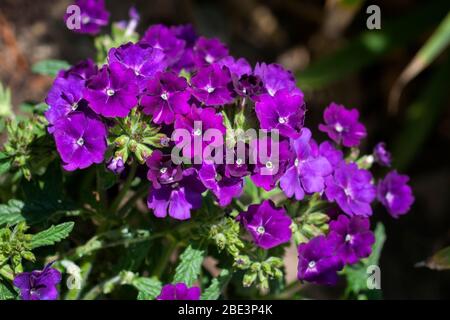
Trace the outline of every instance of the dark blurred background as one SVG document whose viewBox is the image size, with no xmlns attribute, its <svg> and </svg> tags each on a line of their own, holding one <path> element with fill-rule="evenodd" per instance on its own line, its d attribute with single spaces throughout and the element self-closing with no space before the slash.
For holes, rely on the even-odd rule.
<svg viewBox="0 0 450 320">
<path fill-rule="evenodd" d="M 308 109 L 307 125 L 314 129 L 320 121 L 323 110 L 331 100 L 359 110 L 363 121 L 367 124 L 369 135 L 361 149 L 368 153 L 376 142 L 385 141 L 393 153 L 395 164 L 401 172 L 410 174 L 416 200 L 413 210 L 396 221 L 380 207 L 376 208 L 373 221 L 381 221 L 386 225 L 387 239 L 381 259 L 383 297 L 387 299 L 419 299 L 450 298 L 450 271 L 435 271 L 414 266 L 450 243 L 450 110 L 449 105 L 450 73 L 449 52 L 444 47 L 425 64 L 417 64 L 416 53 L 422 48 L 448 14 L 450 7 L 449 1 L 425 1 L 403 0 L 377 1 L 343 0 L 318 1 L 278 0 L 225 0 L 221 1 L 167 0 L 128 1 L 118 0 L 105 0 L 113 21 L 128 19 L 128 8 L 134 4 L 142 16 L 138 30 L 141 34 L 150 25 L 156 23 L 174 24 L 192 23 L 200 34 L 218 37 L 229 45 L 232 55 L 245 57 L 253 63 L 258 61 L 277 62 L 294 71 L 300 87 L 305 93 Z M 31 66 L 38 61 L 51 58 L 64 60 L 73 63 L 88 56 L 95 57 L 92 37 L 74 34 L 65 27 L 62 17 L 70 1 L 40 0 L 0 0 L 0 82 L 11 88 L 15 108 L 25 101 L 42 102 L 53 79 L 31 73 Z M 375 3 L 381 8 L 381 30 L 368 30 L 366 7 Z M 319 140 L 325 137 L 316 131 L 316 136 Z"/>
</svg>

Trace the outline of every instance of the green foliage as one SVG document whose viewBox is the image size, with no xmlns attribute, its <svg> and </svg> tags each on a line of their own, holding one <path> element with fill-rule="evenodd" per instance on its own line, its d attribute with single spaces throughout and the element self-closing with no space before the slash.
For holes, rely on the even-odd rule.
<svg viewBox="0 0 450 320">
<path fill-rule="evenodd" d="M 32 248 L 31 243 L 32 235 L 26 233 L 29 227 L 23 222 L 21 222 L 12 229 L 8 227 L 0 229 L 0 266 L 3 270 L 4 267 L 9 265 L 15 273 L 23 271 L 22 260 L 23 259 L 35 262 L 35 257 L 31 250 Z M 0 273 L 5 276 L 4 272 Z"/>
<path fill-rule="evenodd" d="M 102 35 L 95 38 L 95 46 L 97 50 L 97 62 L 101 64 L 105 63 L 108 52 L 111 48 L 119 46 L 128 42 L 137 42 L 139 38 L 138 34 L 134 32 L 131 34 L 127 34 L 125 29 L 121 28 L 114 24 L 113 23 L 111 35 Z"/>
<path fill-rule="evenodd" d="M 139 277 L 134 279 L 133 278 L 132 285 L 139 291 L 138 296 L 138 300 L 152 300 L 156 298 L 159 294 L 161 290 L 162 286 L 161 282 L 158 279 L 154 278 Z"/>
<path fill-rule="evenodd" d="M 74 222 L 67 222 L 57 225 L 53 225 L 49 228 L 36 234 L 32 237 L 31 242 L 32 250 L 38 247 L 52 245 L 68 237 L 74 226 Z"/>
<path fill-rule="evenodd" d="M 38 74 L 52 76 L 56 76 L 60 70 L 64 69 L 68 69 L 70 66 L 70 64 L 62 60 L 51 59 L 47 60 L 41 61 L 32 66 L 32 70 L 33 72 Z"/>
<path fill-rule="evenodd" d="M 22 214 L 22 210 L 24 206 L 24 204 L 22 201 L 14 199 L 10 199 L 7 204 L 0 204 L 0 226 L 7 224 L 10 225 L 16 224 L 20 222 L 25 220 L 24 216 Z"/>
<path fill-rule="evenodd" d="M 180 256 L 180 262 L 176 268 L 176 272 L 173 281 L 174 283 L 183 282 L 188 286 L 192 286 L 197 279 L 200 273 L 203 260 L 205 256 L 205 251 L 199 249 L 193 248 L 190 244 Z"/>
<path fill-rule="evenodd" d="M 232 277 L 232 273 L 228 270 L 227 269 L 223 269 L 218 277 L 213 279 L 209 287 L 205 289 L 201 296 L 201 300 L 217 300 L 220 296 L 224 288 Z"/>
<path fill-rule="evenodd" d="M 1 280 L 0 281 L 0 300 L 11 300 L 16 299 L 17 293 L 5 282 Z"/>
<path fill-rule="evenodd" d="M 6 87 L 4 87 L 0 82 L 0 117 L 6 117 L 12 115 L 11 92 L 10 89 Z"/>
</svg>

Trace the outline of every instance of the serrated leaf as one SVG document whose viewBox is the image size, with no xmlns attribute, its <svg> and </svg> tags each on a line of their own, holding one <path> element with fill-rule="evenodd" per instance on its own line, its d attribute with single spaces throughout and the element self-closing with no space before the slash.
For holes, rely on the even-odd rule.
<svg viewBox="0 0 450 320">
<path fill-rule="evenodd" d="M 217 300 L 220 296 L 221 292 L 228 282 L 231 279 L 232 275 L 229 271 L 230 270 L 223 269 L 218 277 L 213 279 L 209 287 L 203 292 L 201 296 L 201 300 Z"/>
<path fill-rule="evenodd" d="M 74 222 L 67 222 L 57 225 L 53 225 L 48 229 L 33 235 L 31 243 L 33 249 L 38 247 L 52 245 L 68 237 L 74 226 Z"/>
<path fill-rule="evenodd" d="M 59 71 L 64 69 L 68 69 L 71 65 L 65 61 L 61 60 L 57 60 L 51 59 L 49 60 L 44 60 L 37 63 L 32 66 L 32 71 L 35 73 L 39 74 L 52 76 L 56 76 Z"/>
<path fill-rule="evenodd" d="M 133 279 L 132 284 L 139 292 L 138 296 L 138 300 L 152 300 L 156 298 L 160 293 L 162 288 L 162 284 L 158 279 L 154 278 L 138 277 L 138 278 Z"/>
<path fill-rule="evenodd" d="M 15 299 L 17 294 L 7 285 L 0 281 L 0 300 L 10 300 Z"/>
<path fill-rule="evenodd" d="M 24 206 L 24 204 L 22 201 L 14 199 L 10 199 L 7 204 L 0 204 L 0 226 L 4 224 L 8 224 L 12 225 L 24 220 L 25 220 L 24 216 L 22 214 L 22 210 Z"/>
<path fill-rule="evenodd" d="M 205 252 L 204 250 L 195 249 L 190 244 L 180 256 L 180 262 L 176 268 L 175 275 L 173 281 L 175 283 L 183 282 L 190 287 L 196 281 L 201 270 L 201 266 L 204 258 Z"/>
</svg>

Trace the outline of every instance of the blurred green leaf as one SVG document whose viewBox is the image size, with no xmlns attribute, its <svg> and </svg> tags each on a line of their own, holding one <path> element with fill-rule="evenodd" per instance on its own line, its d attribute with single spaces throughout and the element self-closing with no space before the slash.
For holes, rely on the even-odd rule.
<svg viewBox="0 0 450 320">
<path fill-rule="evenodd" d="M 201 266 L 204 258 L 205 252 L 204 250 L 195 249 L 190 244 L 180 256 L 180 263 L 176 268 L 176 272 L 173 281 L 175 283 L 183 282 L 188 286 L 192 286 L 197 279 L 199 275 L 201 270 Z"/>
<path fill-rule="evenodd" d="M 0 280 L 0 300 L 10 300 L 15 299 L 17 294 L 14 291 L 9 285 Z"/>
<path fill-rule="evenodd" d="M 32 70 L 33 72 L 38 74 L 52 76 L 56 76 L 59 71 L 64 69 L 68 69 L 71 65 L 67 62 L 62 60 L 58 60 L 51 59 L 47 60 L 44 60 L 37 63 L 32 66 Z"/>
<path fill-rule="evenodd" d="M 428 268 L 435 270 L 446 270 L 450 269 L 450 246 L 440 250 L 436 253 L 430 258 L 429 258 L 425 264 Z"/>
<path fill-rule="evenodd" d="M 220 296 L 224 287 L 225 287 L 230 279 L 231 279 L 232 275 L 229 270 L 223 269 L 218 277 L 213 279 L 211 282 L 210 286 L 203 292 L 201 296 L 201 300 L 217 300 Z"/>
</svg>

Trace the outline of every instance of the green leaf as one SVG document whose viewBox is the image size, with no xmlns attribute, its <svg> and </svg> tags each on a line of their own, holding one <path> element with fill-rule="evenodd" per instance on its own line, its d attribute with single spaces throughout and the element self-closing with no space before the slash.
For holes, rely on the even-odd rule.
<svg viewBox="0 0 450 320">
<path fill-rule="evenodd" d="M 1 281 L 0 282 L 0 300 L 11 300 L 16 298 L 16 292 L 6 284 Z"/>
<path fill-rule="evenodd" d="M 11 225 L 16 224 L 26 219 L 24 217 L 22 214 L 22 210 L 24 206 L 24 204 L 22 201 L 14 199 L 10 199 L 7 204 L 0 204 L 0 226 L 4 224 L 9 224 Z"/>
<path fill-rule="evenodd" d="M 48 229 L 33 235 L 31 243 L 33 249 L 38 247 L 52 245 L 68 237 L 74 226 L 74 222 L 67 222 L 57 225 L 53 225 Z"/>
<path fill-rule="evenodd" d="M 188 286 L 192 286 L 195 281 L 196 281 L 201 270 L 201 266 L 204 258 L 205 252 L 204 250 L 195 249 L 190 244 L 180 256 L 181 261 L 176 268 L 175 275 L 173 281 L 175 283 L 183 282 Z"/>
<path fill-rule="evenodd" d="M 59 71 L 63 69 L 67 69 L 71 66 L 68 62 L 61 60 L 55 60 L 52 59 L 48 60 L 40 61 L 32 66 L 32 71 L 35 73 L 39 74 L 52 76 L 56 76 Z"/>
<path fill-rule="evenodd" d="M 429 268 L 435 270 L 446 270 L 450 269 L 450 246 L 440 250 L 436 253 L 430 258 L 427 261 L 425 265 Z"/>
<path fill-rule="evenodd" d="M 213 279 L 209 287 L 203 292 L 201 296 L 201 300 L 217 300 L 220 296 L 221 292 L 228 282 L 231 279 L 232 275 L 229 271 L 230 270 L 223 269 L 218 277 Z"/>
<path fill-rule="evenodd" d="M 347 286 L 347 293 L 352 292 L 357 294 L 367 289 L 367 268 L 372 265 L 378 265 L 382 249 L 386 238 L 384 226 L 380 223 L 378 223 L 375 230 L 375 235 L 376 241 L 372 248 L 372 254 L 368 258 L 363 260 L 357 264 L 350 266 L 346 266 L 344 272 L 347 278 L 348 285 Z"/>
<path fill-rule="evenodd" d="M 11 96 L 11 92 L 9 88 L 7 87 L 3 87 L 2 83 L 0 83 L 0 117 L 8 116 L 12 115 L 12 111 Z"/>
<path fill-rule="evenodd" d="M 162 284 L 158 279 L 154 278 L 138 277 L 138 278 L 133 279 L 132 284 L 139 292 L 138 296 L 138 300 L 151 300 L 155 299 L 156 295 L 157 297 L 161 291 L 162 287 Z"/>
</svg>

